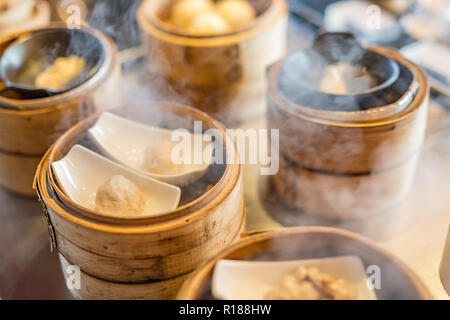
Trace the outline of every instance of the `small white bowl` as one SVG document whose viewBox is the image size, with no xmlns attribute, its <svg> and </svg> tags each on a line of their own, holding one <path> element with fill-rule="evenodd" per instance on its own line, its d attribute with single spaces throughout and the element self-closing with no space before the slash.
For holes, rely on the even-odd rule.
<svg viewBox="0 0 450 320">
<path fill-rule="evenodd" d="M 124 118 L 108 112 L 103 112 L 93 127 L 89 129 L 89 132 L 103 152 L 112 159 L 122 164 L 130 167 L 149 177 L 171 184 L 179 186 L 185 186 L 201 178 L 206 171 L 212 159 L 213 150 L 210 136 L 199 134 L 189 134 L 190 140 L 194 137 L 201 139 L 202 143 L 202 163 L 196 164 L 180 164 L 181 167 L 178 174 L 162 174 L 152 173 L 144 169 L 144 155 L 147 148 L 151 146 L 155 146 L 155 154 L 161 152 L 158 141 L 177 144 L 171 140 L 173 131 L 157 127 L 147 125 Z M 203 150 L 212 150 L 206 154 L 206 159 L 203 159 Z M 191 151 L 193 156 L 194 148 L 194 143 L 191 143 Z M 209 141 L 203 141 L 206 136 Z M 167 157 L 172 156 L 168 153 Z"/>
<path fill-rule="evenodd" d="M 213 295 L 217 298 L 227 300 L 262 300 L 269 291 L 280 284 L 283 278 L 300 266 L 313 266 L 326 273 L 338 278 L 341 278 L 356 285 L 358 293 L 358 300 L 377 300 L 374 290 L 367 286 L 367 276 L 362 262 L 360 258 L 356 256 L 340 256 L 335 257 L 316 259 L 284 261 L 252 261 L 222 260 L 217 263 L 214 270 L 212 288 Z"/>
<path fill-rule="evenodd" d="M 95 211 L 95 204 L 96 194 L 99 186 L 115 175 L 122 175 L 137 185 L 146 197 L 148 204 L 143 213 L 136 217 L 147 217 L 174 210 L 177 208 L 180 200 L 181 192 L 180 188 L 149 178 L 135 171 L 115 163 L 80 145 L 74 145 L 65 157 L 58 161 L 52 162 L 52 167 L 62 191 L 77 204 L 90 210 Z"/>
</svg>

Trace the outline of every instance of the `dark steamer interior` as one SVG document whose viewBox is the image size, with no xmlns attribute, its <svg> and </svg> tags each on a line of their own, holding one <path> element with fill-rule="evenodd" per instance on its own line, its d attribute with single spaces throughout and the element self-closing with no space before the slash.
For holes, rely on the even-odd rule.
<svg viewBox="0 0 450 320">
<path fill-rule="evenodd" d="M 116 114 L 132 120 L 150 125 L 173 130 L 183 128 L 193 132 L 194 128 L 194 121 L 199 120 L 186 113 L 182 112 L 181 108 L 179 113 L 174 109 L 166 109 L 162 104 L 153 104 L 149 105 L 136 105 L 112 111 Z M 206 173 L 202 178 L 187 186 L 181 187 L 181 198 L 179 206 L 182 206 L 197 199 L 205 193 L 211 187 L 218 183 L 225 171 L 226 167 L 226 163 L 220 164 L 213 163 L 209 167 Z M 107 157 L 98 147 L 86 130 L 78 135 L 76 140 L 64 147 L 60 159 L 68 152 L 73 145 L 79 144 L 97 153 Z M 203 132 L 211 128 L 207 122 L 202 121 L 202 128 Z M 226 160 L 226 148 L 223 144 L 223 151 L 224 157 Z M 96 124 L 93 121 L 92 125 Z"/>
<path fill-rule="evenodd" d="M 403 65 L 382 55 L 364 48 L 359 45 L 351 34 L 341 33 L 327 33 L 318 37 L 312 48 L 295 52 L 284 59 L 278 78 L 278 88 L 285 99 L 299 105 L 315 109 L 334 111 L 357 111 L 380 107 L 398 101 L 411 85 L 414 79 L 413 74 Z M 344 94 L 331 94 L 320 91 L 319 84 L 325 73 L 328 66 L 340 62 L 366 69 L 371 76 L 375 79 L 376 85 L 366 91 Z"/>
<path fill-rule="evenodd" d="M 228 259 L 252 261 L 274 261 L 321 258 L 348 255 L 355 255 L 360 257 L 365 267 L 374 266 L 379 266 L 381 273 L 381 284 L 380 289 L 375 290 L 378 300 L 415 299 L 422 299 L 421 295 L 418 289 L 405 272 L 402 267 L 395 263 L 386 255 L 370 245 L 348 236 L 344 235 L 325 232 L 316 232 L 292 234 L 287 234 L 276 236 L 271 239 L 265 239 L 239 249 L 228 255 L 221 258 Z M 207 280 L 198 299 L 215 299 L 211 293 L 212 269 Z"/>
</svg>

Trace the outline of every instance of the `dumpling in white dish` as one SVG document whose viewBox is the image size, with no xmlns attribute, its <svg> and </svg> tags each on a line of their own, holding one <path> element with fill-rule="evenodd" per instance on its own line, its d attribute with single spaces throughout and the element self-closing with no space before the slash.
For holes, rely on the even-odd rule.
<svg viewBox="0 0 450 320">
<path fill-rule="evenodd" d="M 181 159 L 172 159 L 172 151 L 174 147 L 173 143 L 169 141 L 163 141 L 156 145 L 152 145 L 148 146 L 144 152 L 144 160 L 143 169 L 151 173 L 162 175 L 173 175 L 179 173 L 182 169 L 182 164 L 178 164 L 181 162 Z"/>
<path fill-rule="evenodd" d="M 134 183 L 122 175 L 115 175 L 105 182 L 98 188 L 96 196 L 96 211 L 113 216 L 127 216 L 140 215 L 145 209 L 147 205 L 147 201 L 144 195 Z"/>
</svg>

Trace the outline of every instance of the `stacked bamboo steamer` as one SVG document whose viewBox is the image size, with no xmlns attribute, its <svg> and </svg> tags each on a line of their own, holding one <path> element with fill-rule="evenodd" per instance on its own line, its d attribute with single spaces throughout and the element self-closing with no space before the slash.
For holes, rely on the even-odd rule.
<svg viewBox="0 0 450 320">
<path fill-rule="evenodd" d="M 352 255 L 359 257 L 365 268 L 372 266 L 378 266 L 381 271 L 381 286 L 376 291 L 377 298 L 381 300 L 406 299 L 432 299 L 430 292 L 416 274 L 394 256 L 368 239 L 354 233 L 340 229 L 325 227 L 298 227 L 258 232 L 245 236 L 242 240 L 231 246 L 212 259 L 201 265 L 185 282 L 176 298 L 183 300 L 194 300 L 217 299 L 213 296 L 212 289 L 213 273 L 216 265 L 220 260 L 267 261 L 281 261 L 311 259 Z"/>
<path fill-rule="evenodd" d="M 67 92 L 49 97 L 33 99 L 13 99 L 0 96 L 0 134 L 2 138 L 0 142 L 0 184 L 3 188 L 22 195 L 36 195 L 32 188 L 33 178 L 38 164 L 45 152 L 60 135 L 81 120 L 97 111 L 116 107 L 121 103 L 120 80 L 121 69 L 117 56 L 117 50 L 115 44 L 106 36 L 100 32 L 84 25 L 80 30 L 91 34 L 99 39 L 105 51 L 105 59 L 97 73 L 87 81 L 79 86 Z M 0 51 L 3 52 L 8 45 L 24 32 L 17 35 L 9 36 L 3 39 L 0 45 Z M 65 24 L 53 24 L 46 27 L 32 30 L 34 31 L 55 28 L 66 28 Z"/>
<path fill-rule="evenodd" d="M 211 164 L 204 178 L 213 186 L 200 192 L 194 197 L 184 200 L 176 210 L 155 217 L 131 219 L 121 218 L 105 218 L 80 207 L 64 194 L 55 180 L 51 168 L 51 163 L 63 157 L 74 144 L 83 142 L 87 135 L 87 131 L 95 122 L 98 116 L 93 116 L 79 123 L 62 136 L 48 152 L 41 162 L 36 175 L 36 189 L 42 201 L 49 224 L 50 236 L 59 253 L 64 275 L 68 276 L 66 269 L 67 265 L 78 265 L 81 272 L 81 289 L 72 291 L 77 298 L 88 299 L 172 299 L 187 275 L 201 262 L 211 257 L 240 237 L 245 225 L 245 211 L 243 193 L 242 171 L 237 159 L 237 155 L 234 144 L 227 136 L 223 126 L 205 114 L 193 108 L 175 103 L 150 103 L 145 105 L 129 107 L 116 111 L 121 115 L 146 123 L 172 129 L 184 128 L 191 129 L 194 121 L 202 121 L 203 130 L 217 129 L 222 135 L 225 150 L 232 158 L 229 164 Z M 188 194 L 188 186 L 181 192 Z"/>
<path fill-rule="evenodd" d="M 222 35 L 210 36 L 191 36 L 174 29 L 168 22 L 175 0 L 147 0 L 142 3 L 138 10 L 138 21 L 142 30 L 148 66 L 151 73 L 159 80 L 154 82 L 164 95 L 197 107 L 227 124 L 233 124 L 264 115 L 266 108 L 266 68 L 284 55 L 286 44 L 287 14 L 287 5 L 284 0 L 248 0 L 255 9 L 257 16 L 254 22 L 244 29 Z"/>
<path fill-rule="evenodd" d="M 287 206 L 310 213 L 332 218 L 355 218 L 388 211 L 402 200 L 412 185 L 417 161 L 425 133 L 428 101 L 428 84 L 425 75 L 420 68 L 400 55 L 396 50 L 380 47 L 369 47 L 368 51 L 393 65 L 401 65 L 397 80 L 391 79 L 393 85 L 405 88 L 397 100 L 385 105 L 369 106 L 362 110 L 352 111 L 353 106 L 346 106 L 350 110 L 336 110 L 333 105 L 342 97 L 329 95 L 321 107 L 323 93 L 315 92 L 308 97 L 311 104 L 316 104 L 315 108 L 299 104 L 282 91 L 282 82 L 290 84 L 294 89 L 296 84 L 281 75 L 286 59 L 272 66 L 269 72 L 269 99 L 268 126 L 273 129 L 279 129 L 280 170 L 273 178 L 273 185 L 276 192 Z M 390 93 L 380 92 L 375 89 L 365 94 L 362 99 L 393 99 Z M 286 218 L 281 215 L 273 214 L 281 222 Z M 402 74 L 408 74 L 410 82 L 402 78 Z M 296 89 L 301 100 L 304 91 Z M 300 51 L 291 55 L 304 54 Z"/>
</svg>

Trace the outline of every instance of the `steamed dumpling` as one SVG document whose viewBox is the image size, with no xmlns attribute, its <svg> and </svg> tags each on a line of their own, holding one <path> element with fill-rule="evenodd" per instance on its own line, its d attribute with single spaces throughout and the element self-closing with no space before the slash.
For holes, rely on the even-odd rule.
<svg viewBox="0 0 450 320">
<path fill-rule="evenodd" d="M 214 11 L 214 3 L 210 0 L 178 0 L 174 5 L 171 15 L 171 22 L 176 26 L 180 28 L 186 28 L 189 26 L 196 16 L 202 13 Z"/>
<path fill-rule="evenodd" d="M 151 173 L 163 175 L 169 175 L 176 174 L 180 172 L 182 166 L 176 163 L 172 159 L 172 154 L 173 144 L 169 141 L 163 141 L 165 142 L 160 142 L 158 146 L 151 145 L 145 149 L 144 154 L 144 162 L 143 169 Z M 179 159 L 174 159 L 178 162 L 182 160 Z"/>
<path fill-rule="evenodd" d="M 35 85 L 37 88 L 50 89 L 62 89 L 66 86 L 76 77 L 82 72 L 86 64 L 86 60 L 84 58 L 74 55 L 67 57 L 60 57 L 56 58 L 52 65 L 37 75 L 35 79 Z"/>
<path fill-rule="evenodd" d="M 139 215 L 144 211 L 147 204 L 147 201 L 144 195 L 134 183 L 122 175 L 115 175 L 100 186 L 97 191 L 96 198 L 96 210 L 102 213 L 114 216 L 126 216 Z"/>
<path fill-rule="evenodd" d="M 256 13 L 254 8 L 248 1 L 244 0 L 222 0 L 217 3 L 216 10 L 228 23 L 231 26 L 235 29 L 239 29 L 249 24 L 255 19 Z"/>
<path fill-rule="evenodd" d="M 320 83 L 320 90 L 327 93 L 334 94 L 345 94 L 365 91 L 376 85 L 376 81 L 369 73 L 367 69 L 341 62 L 327 66 L 325 74 Z"/>
<path fill-rule="evenodd" d="M 188 32 L 195 35 L 210 35 L 221 34 L 226 33 L 230 31 L 230 27 L 226 20 L 222 16 L 217 13 L 213 12 L 207 12 L 199 14 L 195 17 L 188 28 Z"/>
<path fill-rule="evenodd" d="M 348 92 L 346 83 L 345 74 L 346 66 L 343 64 L 339 64 L 335 65 L 331 65 L 327 67 L 325 74 L 320 83 L 320 90 L 323 92 L 333 94 L 345 94 Z"/>
<path fill-rule="evenodd" d="M 341 278 L 335 277 L 321 271 L 315 267 L 304 267 L 302 266 L 283 277 L 280 284 L 267 292 L 264 299 L 277 300 L 354 300 L 358 298 L 358 291 L 355 284 Z"/>
</svg>

